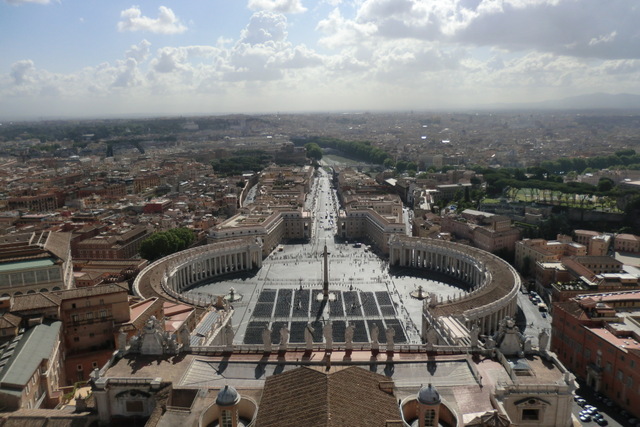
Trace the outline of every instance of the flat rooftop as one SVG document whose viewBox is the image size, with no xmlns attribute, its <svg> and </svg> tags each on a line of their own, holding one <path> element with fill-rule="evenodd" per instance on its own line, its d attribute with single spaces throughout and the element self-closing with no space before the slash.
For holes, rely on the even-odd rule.
<svg viewBox="0 0 640 427">
<path fill-rule="evenodd" d="M 12 262 L 0 264 L 0 273 L 4 272 L 26 270 L 42 268 L 51 266 L 55 264 L 54 260 L 51 258 L 47 258 L 45 259 L 30 260 L 24 261 Z"/>
</svg>

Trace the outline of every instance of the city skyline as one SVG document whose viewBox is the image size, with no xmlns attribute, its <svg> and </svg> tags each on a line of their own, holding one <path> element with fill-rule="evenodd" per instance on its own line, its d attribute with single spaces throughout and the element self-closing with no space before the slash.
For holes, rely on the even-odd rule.
<svg viewBox="0 0 640 427">
<path fill-rule="evenodd" d="M 640 6 L 625 1 L 567 0 L 445 0 L 429 2 L 418 0 L 278 0 L 151 2 L 84 2 L 41 0 L 4 0 L 0 2 L 0 23 L 3 55 L 0 61 L 0 119 L 7 120 L 38 118 L 237 113 L 474 108 L 502 103 L 538 102 L 593 93 L 637 93 L 640 64 L 640 31 L 635 23 L 640 15 Z"/>
</svg>

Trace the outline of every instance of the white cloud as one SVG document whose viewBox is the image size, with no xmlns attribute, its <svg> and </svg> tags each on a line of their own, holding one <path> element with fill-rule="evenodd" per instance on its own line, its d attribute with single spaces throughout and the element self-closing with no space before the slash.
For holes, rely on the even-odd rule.
<svg viewBox="0 0 640 427">
<path fill-rule="evenodd" d="M 138 63 L 142 62 L 148 58 L 150 50 L 151 43 L 144 38 L 141 42 L 136 45 L 132 45 L 129 50 L 125 52 L 125 57 L 135 59 Z"/>
<path fill-rule="evenodd" d="M 269 42 L 280 42 L 286 39 L 287 35 L 286 26 L 287 28 L 287 20 L 284 15 L 261 11 L 253 14 L 248 25 L 241 31 L 240 38 L 240 43 L 259 44 Z"/>
<path fill-rule="evenodd" d="M 153 113 L 210 112 L 363 108 L 416 108 L 466 102 L 521 102 L 563 97 L 591 91 L 637 92 L 640 85 L 640 58 L 626 58 L 636 42 L 629 41 L 636 30 L 614 12 L 602 11 L 606 21 L 572 34 L 575 19 L 565 15 L 583 3 L 594 14 L 595 0 L 450 0 L 446 1 L 392 0 L 352 0 L 342 9 L 334 8 L 315 28 L 322 35 L 317 44 L 332 50 L 330 54 L 292 40 L 286 15 L 270 11 L 257 11 L 233 39 L 219 37 L 211 45 L 153 46 L 145 39 L 124 50 L 122 59 L 87 67 L 72 73 L 53 73 L 36 66 L 30 58 L 15 62 L 8 69 L 0 70 L 0 114 L 10 115 L 19 103 L 24 114 L 42 114 L 49 105 L 69 106 L 69 114 L 89 115 L 89 107 L 104 113 L 148 112 Z M 568 34 L 554 39 L 545 33 L 560 33 L 563 24 Z M 524 10 L 532 11 L 535 22 L 525 21 Z M 611 0 L 610 7 L 621 11 L 619 0 Z M 46 104 L 39 100 L 47 95 Z"/>
<path fill-rule="evenodd" d="M 113 87 L 129 88 L 143 84 L 140 72 L 138 71 L 136 59 L 129 58 L 125 61 L 118 61 L 117 74 L 115 79 L 112 84 Z"/>
<path fill-rule="evenodd" d="M 10 76 L 14 79 L 13 80 L 16 85 L 21 85 L 32 82 L 32 76 L 35 69 L 34 64 L 32 60 L 22 60 L 12 64 Z"/>
<path fill-rule="evenodd" d="M 500 47 L 514 52 L 531 50 L 582 57 L 607 58 L 640 58 L 640 9 L 624 0 L 612 0 L 604 3 L 600 0 L 448 0 L 439 1 L 407 0 L 365 0 L 360 3 L 355 19 L 343 22 L 348 26 L 372 24 L 376 29 L 374 36 L 386 39 L 409 38 L 477 46 Z"/>
<path fill-rule="evenodd" d="M 262 10 L 281 13 L 301 13 L 307 10 L 302 4 L 300 0 L 249 0 L 248 8 L 252 10 Z"/>
<path fill-rule="evenodd" d="M 361 23 L 353 20 L 345 19 L 338 8 L 335 8 L 326 19 L 322 20 L 317 24 L 316 29 L 326 35 L 319 40 L 320 45 L 330 48 L 335 48 L 352 45 L 358 45 L 363 41 L 368 39 L 377 32 L 377 27 L 374 23 L 368 22 Z"/>
<path fill-rule="evenodd" d="M 159 6 L 158 18 L 153 18 L 142 16 L 142 12 L 138 6 L 134 6 L 121 12 L 121 20 L 117 25 L 118 30 L 122 32 L 127 31 L 144 31 L 163 34 L 176 34 L 185 32 L 188 28 L 181 23 L 172 10 L 165 6 Z"/>
<path fill-rule="evenodd" d="M 10 4 L 17 5 L 32 3 L 39 4 L 49 4 L 51 0 L 5 0 L 5 2 Z"/>
</svg>

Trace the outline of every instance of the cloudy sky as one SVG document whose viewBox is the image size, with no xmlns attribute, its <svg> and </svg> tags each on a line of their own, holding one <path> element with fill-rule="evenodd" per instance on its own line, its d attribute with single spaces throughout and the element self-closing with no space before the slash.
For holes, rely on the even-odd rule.
<svg viewBox="0 0 640 427">
<path fill-rule="evenodd" d="M 500 102 L 530 102 L 598 92 L 615 93 L 640 93 L 640 2 L 634 0 L 142 0 L 134 2 L 117 0 L 0 0 L 0 119 L 114 116 L 132 114 L 154 115 L 355 110 L 397 110 L 469 107 Z"/>
</svg>

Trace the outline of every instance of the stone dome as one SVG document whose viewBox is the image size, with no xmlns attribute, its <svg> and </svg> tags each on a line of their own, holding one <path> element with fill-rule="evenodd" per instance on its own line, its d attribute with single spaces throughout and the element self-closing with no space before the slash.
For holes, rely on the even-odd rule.
<svg viewBox="0 0 640 427">
<path fill-rule="evenodd" d="M 418 397 L 417 398 L 420 403 L 428 405 L 435 405 L 440 403 L 441 399 L 438 391 L 429 383 L 427 387 L 423 386 L 418 393 Z"/>
<path fill-rule="evenodd" d="M 225 387 L 219 391 L 216 400 L 216 405 L 221 406 L 232 406 L 238 403 L 240 399 L 240 395 L 235 388 L 231 386 L 225 385 Z"/>
</svg>

